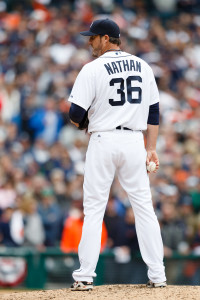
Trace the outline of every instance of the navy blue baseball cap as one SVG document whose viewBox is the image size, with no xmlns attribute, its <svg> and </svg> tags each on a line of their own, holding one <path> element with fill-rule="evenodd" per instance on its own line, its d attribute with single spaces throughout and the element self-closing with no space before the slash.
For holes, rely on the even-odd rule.
<svg viewBox="0 0 200 300">
<path fill-rule="evenodd" d="M 107 18 L 108 19 L 104 19 L 96 20 L 91 24 L 89 31 L 85 31 L 79 33 L 82 35 L 87 36 L 104 35 L 108 35 L 110 37 L 119 38 L 120 36 L 120 30 L 118 25 L 113 21 Z"/>
</svg>

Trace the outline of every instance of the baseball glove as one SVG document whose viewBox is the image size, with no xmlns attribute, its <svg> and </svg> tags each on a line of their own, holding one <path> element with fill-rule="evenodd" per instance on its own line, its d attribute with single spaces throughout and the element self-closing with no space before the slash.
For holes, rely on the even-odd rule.
<svg viewBox="0 0 200 300">
<path fill-rule="evenodd" d="M 87 133 L 89 122 L 88 115 L 88 111 L 87 111 L 84 116 L 83 120 L 79 123 L 79 125 L 78 129 L 81 130 L 86 130 Z"/>
</svg>

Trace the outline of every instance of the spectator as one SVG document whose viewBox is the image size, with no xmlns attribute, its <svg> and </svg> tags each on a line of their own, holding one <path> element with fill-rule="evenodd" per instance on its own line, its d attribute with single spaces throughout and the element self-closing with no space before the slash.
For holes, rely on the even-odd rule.
<svg viewBox="0 0 200 300">
<path fill-rule="evenodd" d="M 62 121 L 61 117 L 55 109 L 56 105 L 55 104 L 55 100 L 50 98 L 48 98 L 45 103 L 45 106 L 40 109 L 36 110 L 31 117 L 29 121 L 29 125 L 32 130 L 34 130 L 34 137 L 43 139 L 44 141 L 47 145 L 51 145 L 57 140 L 59 131 L 62 125 Z"/>
<path fill-rule="evenodd" d="M 14 247 L 18 246 L 13 239 L 11 234 L 10 223 L 12 216 L 13 212 L 13 208 L 9 207 L 8 207 L 6 208 L 5 208 L 0 218 L 0 245 L 3 246 L 10 247 Z"/>
<path fill-rule="evenodd" d="M 41 191 L 41 200 L 38 206 L 38 211 L 41 217 L 45 232 L 45 246 L 49 246 L 50 247 L 58 245 L 61 233 L 61 223 L 62 217 L 61 210 L 59 206 L 55 200 L 53 190 L 47 187 Z"/>
<path fill-rule="evenodd" d="M 186 225 L 183 221 L 179 219 L 177 215 L 177 211 L 174 204 L 172 203 L 163 203 L 161 209 L 162 215 L 161 228 L 161 232 L 163 240 L 164 246 L 164 252 L 165 256 L 172 256 L 173 252 L 173 251 L 177 251 L 182 252 L 182 248 L 183 242 L 185 243 L 186 242 L 185 237 L 186 231 L 185 233 Z"/>
<path fill-rule="evenodd" d="M 112 194 L 111 193 L 108 201 L 104 218 L 104 220 L 108 233 L 108 241 L 107 245 L 109 249 L 110 248 L 114 249 L 114 248 L 126 245 L 125 238 L 125 224 L 124 217 L 119 215 L 117 211 L 117 208 L 116 201 Z"/>
<path fill-rule="evenodd" d="M 139 246 L 137 236 L 136 234 L 135 219 L 132 208 L 130 207 L 129 206 L 126 210 L 125 219 L 125 239 L 126 239 L 125 243 L 130 249 L 133 254 L 135 254 L 139 253 Z"/>
<path fill-rule="evenodd" d="M 15 89 L 14 85 L 12 83 L 6 84 L 5 82 L 3 90 L 2 87 L 0 92 L 1 106 L 1 116 L 3 121 L 6 122 L 14 122 L 19 125 L 20 125 L 20 95 L 19 91 Z"/>
<path fill-rule="evenodd" d="M 14 207 L 15 205 L 16 195 L 17 197 L 13 181 L 12 182 L 12 178 L 6 178 L 5 175 L 2 179 L 0 190 L 0 211 L 2 211 L 7 208 L 10 207 Z"/>
<path fill-rule="evenodd" d="M 60 169 L 58 168 L 54 168 L 50 174 L 50 179 L 54 193 L 59 205 L 60 206 L 63 213 L 63 214 L 67 214 L 69 210 L 70 206 L 70 202 L 71 203 L 68 197 L 67 196 L 67 185 L 64 172 Z"/>
<path fill-rule="evenodd" d="M 73 252 L 78 253 L 78 246 L 81 238 L 83 222 L 83 212 L 82 208 L 78 207 L 72 207 L 70 211 L 69 212 L 69 216 L 66 218 L 62 234 L 61 242 L 60 246 L 62 251 L 65 252 Z M 101 250 L 101 251 L 105 250 L 107 242 L 107 231 L 104 223 L 103 222 L 102 229 Z"/>
<path fill-rule="evenodd" d="M 27 246 L 31 246 L 35 247 L 39 250 L 43 248 L 45 240 L 45 233 L 41 218 L 38 212 L 37 211 L 37 206 L 38 206 L 37 202 L 31 194 L 25 194 L 22 198 L 20 202 L 20 208 L 23 213 L 24 231 L 24 245 Z"/>
</svg>

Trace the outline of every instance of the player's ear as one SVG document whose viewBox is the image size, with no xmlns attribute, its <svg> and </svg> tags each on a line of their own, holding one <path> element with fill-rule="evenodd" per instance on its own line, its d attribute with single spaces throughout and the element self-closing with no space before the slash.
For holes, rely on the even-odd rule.
<svg viewBox="0 0 200 300">
<path fill-rule="evenodd" d="M 109 36 L 108 35 L 104 35 L 105 41 L 108 42 L 109 42 Z"/>
</svg>

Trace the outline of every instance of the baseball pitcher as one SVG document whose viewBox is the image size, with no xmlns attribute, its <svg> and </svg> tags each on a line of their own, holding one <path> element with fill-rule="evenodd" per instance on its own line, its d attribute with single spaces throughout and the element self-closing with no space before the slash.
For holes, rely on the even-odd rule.
<svg viewBox="0 0 200 300">
<path fill-rule="evenodd" d="M 85 65 L 78 75 L 69 98 L 71 105 L 69 114 L 72 122 L 80 129 L 87 129 L 91 135 L 86 156 L 84 180 L 83 188 L 84 192 L 84 223 L 78 252 L 80 263 L 80 268 L 74 271 L 72 275 L 75 281 L 71 288 L 73 290 L 91 290 L 93 286 L 93 279 L 96 275 L 95 271 L 100 251 L 102 223 L 111 185 L 116 173 L 121 185 L 127 193 L 134 212 L 138 239 L 142 257 L 148 268 L 148 280 L 147 287 L 166 287 L 165 271 L 163 263 L 163 246 L 158 221 L 153 208 L 147 167 L 152 162 L 156 164 L 155 173 L 159 167 L 159 161 L 156 151 L 156 145 L 159 123 L 159 93 L 152 70 L 146 62 L 139 58 L 120 49 L 120 30 L 117 24 L 109 19 L 102 19 L 92 22 L 89 31 L 81 32 L 83 36 L 89 36 L 89 44 L 92 49 L 95 60 Z M 144 145 L 143 131 L 147 132 L 146 149 Z"/>
</svg>

